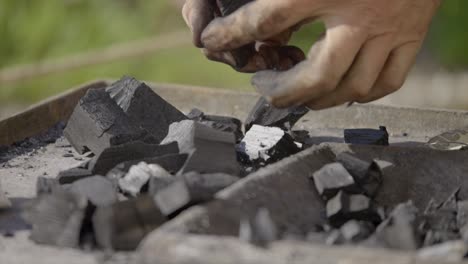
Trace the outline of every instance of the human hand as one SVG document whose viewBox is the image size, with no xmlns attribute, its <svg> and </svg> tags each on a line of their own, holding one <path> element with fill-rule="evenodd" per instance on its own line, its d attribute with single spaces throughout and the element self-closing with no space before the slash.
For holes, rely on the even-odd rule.
<svg viewBox="0 0 468 264">
<path fill-rule="evenodd" d="M 322 21 L 326 28 L 325 35 L 313 45 L 308 54 L 308 58 L 287 71 L 268 70 L 259 72 L 253 77 L 252 82 L 259 92 L 270 98 L 275 106 L 280 107 L 305 104 L 312 109 L 322 109 L 353 101 L 361 103 L 369 102 L 385 96 L 399 89 L 403 84 L 427 33 L 430 22 L 442 0 L 257 0 L 239 8 L 230 16 L 213 18 L 203 21 L 198 44 L 213 53 L 225 53 L 253 42 L 267 40 L 305 21 Z"/>
<path fill-rule="evenodd" d="M 201 35 L 206 26 L 216 17 L 225 16 L 232 13 L 240 6 L 254 0 L 187 0 L 184 5 L 182 11 L 184 19 L 191 30 L 193 35 L 193 42 L 197 47 L 202 48 L 202 51 L 208 59 L 228 64 L 238 71 L 243 72 L 255 72 L 268 69 L 286 70 L 301 61 L 305 59 L 305 55 L 299 48 L 291 46 L 285 46 L 289 40 L 293 31 L 296 28 L 287 29 L 272 36 L 265 40 L 260 41 L 254 40 L 231 50 L 219 51 L 214 51 L 204 48 L 201 39 Z"/>
</svg>

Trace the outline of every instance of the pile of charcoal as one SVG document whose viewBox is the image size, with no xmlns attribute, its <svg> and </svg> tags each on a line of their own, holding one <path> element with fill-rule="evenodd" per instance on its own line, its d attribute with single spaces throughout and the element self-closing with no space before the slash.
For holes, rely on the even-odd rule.
<svg viewBox="0 0 468 264">
<path fill-rule="evenodd" d="M 295 141 L 288 131 L 308 110 L 301 107 L 282 110 L 271 108 L 264 98 L 256 104 L 243 129 L 241 121 L 231 117 L 207 115 L 196 109 L 185 115 L 154 92 L 145 84 L 129 77 L 125 77 L 105 89 L 91 89 L 81 99 L 72 114 L 62 134 L 78 153 L 90 158 L 77 167 L 60 172 L 56 179 L 40 177 L 37 182 L 37 199 L 24 215 L 33 226 L 31 237 L 35 242 L 67 247 L 97 248 L 119 250 L 134 250 L 144 236 L 190 206 L 211 200 L 214 194 L 261 167 L 298 152 L 302 149 L 302 144 Z"/>
</svg>

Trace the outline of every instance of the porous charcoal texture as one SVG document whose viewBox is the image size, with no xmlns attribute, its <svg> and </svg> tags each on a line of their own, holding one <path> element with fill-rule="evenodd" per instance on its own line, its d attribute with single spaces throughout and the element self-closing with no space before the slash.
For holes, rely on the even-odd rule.
<svg viewBox="0 0 468 264">
<path fill-rule="evenodd" d="M 196 121 L 213 128 L 225 132 L 233 132 L 236 138 L 236 142 L 238 142 L 242 139 L 243 135 L 242 129 L 242 125 L 241 121 L 235 118 L 226 116 L 209 115 L 205 115 L 203 112 L 198 109 L 194 109 L 186 116 L 190 119 Z"/>
</svg>

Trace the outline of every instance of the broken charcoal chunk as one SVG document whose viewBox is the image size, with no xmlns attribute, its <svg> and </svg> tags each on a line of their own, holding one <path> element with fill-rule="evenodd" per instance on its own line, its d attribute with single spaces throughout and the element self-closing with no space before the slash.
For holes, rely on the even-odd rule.
<svg viewBox="0 0 468 264">
<path fill-rule="evenodd" d="M 382 171 L 379 165 L 375 162 L 370 162 L 364 161 L 348 153 L 341 153 L 336 158 L 337 162 L 341 163 L 344 167 L 353 177 L 356 182 L 364 191 L 367 196 L 373 197 L 376 195 L 379 188 L 381 186 L 383 175 Z"/>
<path fill-rule="evenodd" d="M 57 188 L 60 188 L 60 185 L 57 179 L 53 179 L 40 176 L 39 176 L 36 182 L 36 195 L 38 196 L 44 194 L 49 194 L 57 190 Z"/>
<path fill-rule="evenodd" d="M 167 144 L 173 142 L 177 142 L 181 153 L 185 153 L 189 155 L 188 159 L 181 172 L 195 171 L 201 173 L 212 173 L 221 172 L 233 175 L 239 175 L 239 169 L 235 149 L 235 138 L 233 133 L 223 132 L 217 130 L 191 120 L 185 120 L 180 122 L 171 124 L 168 135 L 160 144 Z"/>
<path fill-rule="evenodd" d="M 381 126 L 378 130 L 376 129 L 344 129 L 344 137 L 345 143 L 350 144 L 378 145 L 389 146 L 389 135 L 385 127 Z"/>
<path fill-rule="evenodd" d="M 111 181 L 106 178 L 102 176 L 93 176 L 76 181 L 72 183 L 69 190 L 72 192 L 79 194 L 87 198 L 93 205 L 98 206 L 104 206 L 112 204 L 117 201 L 117 192 L 116 187 Z"/>
<path fill-rule="evenodd" d="M 61 184 L 69 184 L 81 179 L 89 177 L 94 175 L 90 166 L 91 165 L 90 161 L 88 161 L 81 164 L 77 167 L 66 170 L 59 172 L 59 173 L 56 179 Z"/>
<path fill-rule="evenodd" d="M 456 192 L 449 197 L 446 201 L 439 205 L 435 204 L 435 202 L 431 200 L 422 218 L 423 222 L 423 225 L 421 225 L 421 230 L 426 233 L 423 245 L 425 246 L 429 246 L 447 241 L 456 239 L 460 238 L 459 229 L 457 223 L 457 211 Z"/>
<path fill-rule="evenodd" d="M 164 145 L 149 144 L 139 141 L 136 141 L 110 147 L 101 152 L 97 157 L 90 161 L 90 166 L 93 174 L 105 175 L 113 168 L 120 163 L 127 161 L 140 160 L 171 154 L 178 154 L 179 150 L 177 144 L 175 142 Z"/>
<path fill-rule="evenodd" d="M 375 237 L 378 243 L 379 243 L 390 249 L 411 250 L 416 250 L 422 244 L 421 235 L 418 229 L 420 222 L 420 218 L 418 210 L 411 201 L 409 202 L 397 205 L 388 218 L 379 225 L 376 230 Z"/>
<path fill-rule="evenodd" d="M 144 185 L 146 185 L 152 177 L 156 178 L 163 177 L 172 177 L 165 169 L 160 166 L 156 164 L 148 164 L 144 162 L 141 162 L 136 165 L 131 166 L 127 174 L 123 177 L 118 180 L 118 184 L 121 190 L 126 194 L 128 194 L 134 197 L 138 195 L 141 191 Z"/>
<path fill-rule="evenodd" d="M 234 133 L 236 138 L 236 142 L 238 142 L 242 139 L 243 135 L 242 129 L 242 125 L 241 121 L 235 118 L 226 116 L 209 115 L 205 115 L 203 112 L 198 109 L 193 109 L 188 115 L 189 119 L 196 121 L 215 129 L 221 131 Z"/>
<path fill-rule="evenodd" d="M 245 129 L 246 131 L 250 130 L 253 125 L 256 125 L 272 127 L 276 127 L 280 128 L 284 130 L 290 130 L 300 118 L 304 116 L 310 110 L 304 106 L 294 106 L 289 108 L 281 109 L 276 108 L 271 105 L 265 98 L 261 97 L 251 111 L 248 116 L 245 122 Z"/>
<path fill-rule="evenodd" d="M 11 203 L 9 199 L 6 196 L 2 189 L 2 186 L 0 182 L 0 210 L 2 210 L 7 209 L 11 207 Z"/>
<path fill-rule="evenodd" d="M 123 77 L 123 78 L 109 86 L 106 90 L 110 95 L 110 96 L 127 115 L 141 127 L 152 135 L 158 143 L 166 137 L 170 124 L 187 119 L 185 115 L 154 92 L 153 90 L 144 83 L 137 80 L 131 77 Z"/>
<path fill-rule="evenodd" d="M 253 125 L 251 129 L 247 132 L 245 136 L 236 148 L 239 157 L 243 163 L 248 164 L 272 163 L 294 154 L 300 151 L 300 149 L 289 134 L 279 128 L 273 127 L 265 127 L 257 125 Z"/>
<path fill-rule="evenodd" d="M 346 243 L 352 243 L 359 242 L 363 240 L 368 238 L 373 232 L 375 228 L 374 227 L 371 223 L 363 221 L 350 220 L 344 224 L 340 227 L 340 232 L 343 238 Z"/>
<path fill-rule="evenodd" d="M 142 195 L 135 199 L 119 202 L 109 206 L 98 207 L 92 219 L 95 232 L 96 239 L 98 246 L 104 249 L 125 250 L 135 250 L 142 239 L 149 233 L 164 223 L 166 219 L 154 203 L 152 197 L 146 195 Z"/>
<path fill-rule="evenodd" d="M 32 225 L 32 229 L 30 238 L 37 243 L 53 245 L 64 247 L 78 247 L 80 239 L 80 233 L 87 205 L 87 199 L 79 194 L 59 189 L 51 194 L 42 195 L 36 199 L 32 205 L 23 213 L 23 217 Z"/>
<path fill-rule="evenodd" d="M 179 211 L 191 205 L 192 201 L 189 189 L 187 185 L 184 180 L 180 179 L 159 190 L 154 196 L 154 200 L 156 204 L 161 211 L 164 215 L 169 217 Z"/>
<path fill-rule="evenodd" d="M 64 135 L 79 154 L 83 154 L 89 150 L 98 155 L 105 149 L 111 146 L 118 145 L 128 142 L 138 140 L 150 140 L 146 131 L 140 129 L 138 125 L 129 118 L 123 111 L 110 97 L 103 89 L 91 89 L 80 100 L 69 119 L 68 123 L 64 131 Z"/>
<path fill-rule="evenodd" d="M 349 220 L 353 219 L 357 220 L 368 221 L 375 223 L 378 223 L 382 220 L 371 200 L 367 197 L 363 195 L 359 194 L 350 195 L 340 190 L 337 195 L 328 201 L 326 205 L 326 211 L 327 217 L 331 225 L 335 227 L 339 227 Z"/>
<path fill-rule="evenodd" d="M 125 176 L 128 172 L 131 166 L 136 165 L 141 162 L 144 162 L 148 164 L 153 164 L 161 166 L 164 169 L 171 174 L 176 174 L 183 166 L 186 162 L 188 155 L 186 154 L 170 154 L 152 158 L 147 158 L 140 160 L 127 161 L 119 164 L 116 166 L 105 175 L 112 180 L 117 180 Z"/>
<path fill-rule="evenodd" d="M 216 193 L 229 186 L 239 180 L 239 178 L 231 175 L 221 173 L 205 174 L 201 174 L 194 172 L 190 172 L 183 175 L 182 176 L 186 183 L 190 191 L 192 202 L 196 203 L 211 200 Z"/>
<path fill-rule="evenodd" d="M 331 198 L 337 194 L 341 190 L 345 190 L 352 193 L 357 193 L 361 190 L 357 186 L 353 178 L 341 163 L 330 163 L 332 164 L 327 164 L 313 174 L 313 179 L 317 190 L 321 197 L 327 200 Z"/>
<path fill-rule="evenodd" d="M 260 208 L 257 212 L 254 217 L 246 218 L 242 219 L 240 224 L 239 231 L 239 239 L 253 244 L 262 247 L 266 247 L 270 243 L 278 239 L 278 233 L 277 228 L 269 213 L 268 209 L 264 208 Z"/>
</svg>

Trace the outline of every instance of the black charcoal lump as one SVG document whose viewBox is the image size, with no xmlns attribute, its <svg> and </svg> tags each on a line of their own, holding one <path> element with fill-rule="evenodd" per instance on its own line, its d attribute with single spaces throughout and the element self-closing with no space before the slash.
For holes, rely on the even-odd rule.
<svg viewBox="0 0 468 264">
<path fill-rule="evenodd" d="M 167 134 L 170 124 L 187 119 L 185 115 L 154 92 L 153 90 L 144 83 L 137 80 L 131 77 L 124 77 L 110 86 L 106 90 L 110 95 L 110 96 L 126 114 L 142 128 L 151 134 L 155 138 L 156 142 L 160 142 Z"/>
<path fill-rule="evenodd" d="M 32 225 L 32 229 L 30 238 L 37 243 L 53 245 L 61 247 L 78 247 L 80 240 L 80 232 L 88 203 L 86 197 L 79 194 L 61 189 L 58 189 L 51 194 L 40 195 L 23 213 L 23 217 Z"/>
<path fill-rule="evenodd" d="M 376 195 L 379 188 L 382 182 L 383 174 L 382 170 L 378 162 L 368 162 L 360 159 L 356 157 L 349 153 L 344 152 L 339 154 L 336 158 L 337 162 L 341 163 L 347 171 L 351 174 L 358 185 L 362 188 L 366 195 L 373 197 Z"/>
<path fill-rule="evenodd" d="M 377 145 L 389 146 L 389 135 L 385 126 L 380 126 L 380 129 L 344 129 L 344 137 L 345 143 L 352 144 Z"/>
<path fill-rule="evenodd" d="M 236 142 L 238 142 L 242 139 L 243 135 L 242 129 L 242 125 L 241 121 L 235 118 L 226 116 L 211 115 L 207 115 L 198 109 L 192 109 L 192 111 L 186 116 L 190 119 L 196 121 L 213 128 L 225 132 L 229 132 L 234 133 L 236 138 Z"/>
<path fill-rule="evenodd" d="M 374 203 L 367 197 L 361 194 L 349 194 L 340 190 L 337 195 L 328 201 L 326 205 L 326 211 L 327 217 L 331 225 L 337 227 L 341 226 L 349 220 L 358 220 L 367 221 L 375 223 L 379 223 L 381 220 L 381 218 Z"/>
<path fill-rule="evenodd" d="M 345 190 L 349 192 L 359 192 L 359 188 L 358 188 L 354 179 L 341 163 L 331 163 L 324 166 L 319 170 L 313 173 L 313 178 L 315 186 L 317 190 L 321 197 L 327 200 L 333 197 L 341 190 Z"/>
<path fill-rule="evenodd" d="M 120 189 L 125 193 L 135 197 L 140 193 L 144 185 L 146 185 L 150 179 L 150 178 L 154 177 L 158 178 L 165 177 L 172 177 L 172 175 L 159 165 L 155 164 L 148 164 L 144 162 L 137 163 L 139 164 L 131 166 L 127 174 L 123 177 L 118 180 L 118 184 Z"/>
<path fill-rule="evenodd" d="M 301 117 L 308 113 L 308 108 L 304 106 L 295 106 L 288 108 L 283 109 L 279 109 L 274 107 L 262 96 L 257 102 L 249 114 L 245 122 L 245 127 L 246 131 L 250 130 L 253 125 L 267 126 L 272 127 L 276 127 L 280 128 L 284 130 L 290 130 Z"/>
<path fill-rule="evenodd" d="M 173 142 L 177 142 L 181 153 L 189 154 L 187 161 L 181 172 L 186 172 L 195 171 L 201 173 L 212 173 L 221 172 L 233 175 L 239 175 L 239 169 L 235 149 L 235 137 L 233 133 L 219 131 L 207 126 L 191 120 L 184 120 L 170 125 L 168 136 L 160 143 L 167 144 Z"/>
<path fill-rule="evenodd" d="M 68 123 L 64 131 L 64 135 L 78 153 L 83 154 L 89 150 L 98 155 L 106 148 L 117 145 L 136 140 L 151 140 L 148 136 L 147 132 L 143 130 L 132 120 L 126 115 L 123 111 L 110 97 L 103 89 L 90 89 L 80 100 L 69 119 Z"/>
<path fill-rule="evenodd" d="M 248 164 L 263 163 L 267 164 L 272 163 L 299 152 L 302 149 L 294 141 L 291 136 L 281 129 L 274 127 L 268 127 L 257 125 L 253 125 L 242 140 L 237 146 L 236 149 L 242 162 Z"/>
</svg>

